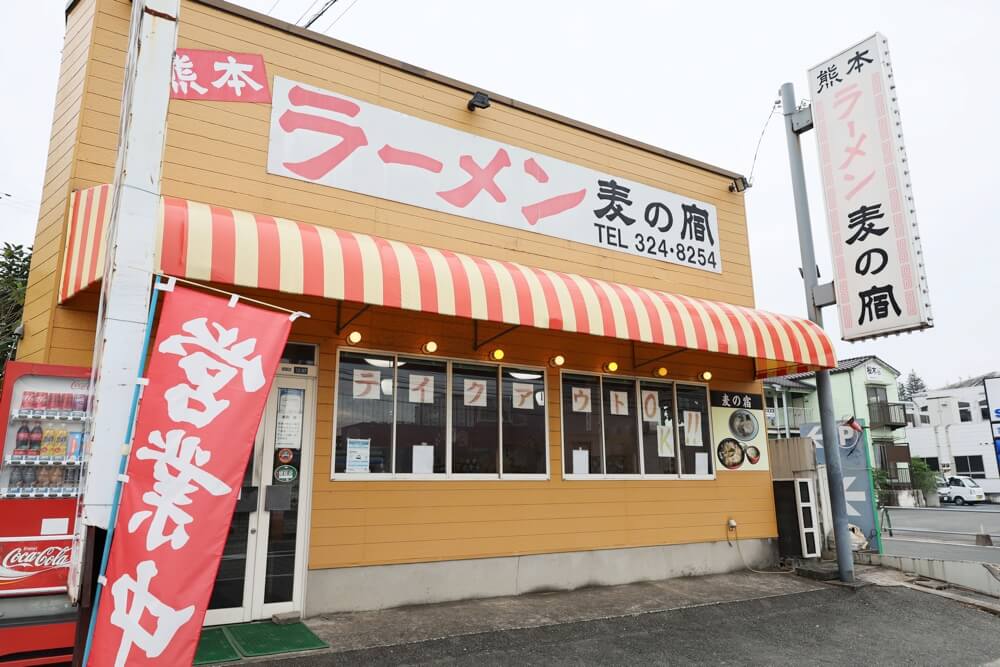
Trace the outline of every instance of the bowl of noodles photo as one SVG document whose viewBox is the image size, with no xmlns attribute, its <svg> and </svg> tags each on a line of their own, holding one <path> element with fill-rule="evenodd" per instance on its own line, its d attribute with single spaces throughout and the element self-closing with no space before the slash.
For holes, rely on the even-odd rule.
<svg viewBox="0 0 1000 667">
<path fill-rule="evenodd" d="M 733 436 L 739 440 L 744 441 L 749 441 L 754 439 L 757 435 L 759 431 L 759 424 L 757 419 L 750 411 L 743 409 L 737 409 L 731 415 L 729 419 L 729 427 Z"/>
</svg>

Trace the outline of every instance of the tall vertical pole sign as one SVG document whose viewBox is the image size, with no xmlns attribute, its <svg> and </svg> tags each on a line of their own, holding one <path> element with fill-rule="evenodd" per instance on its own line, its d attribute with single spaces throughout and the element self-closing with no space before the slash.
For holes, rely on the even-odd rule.
<svg viewBox="0 0 1000 667">
<path fill-rule="evenodd" d="M 843 340 L 852 341 L 931 327 L 933 323 L 898 104 L 886 37 L 878 33 L 809 70 L 812 118 L 816 130 L 833 264 L 834 283 Z"/>
<path fill-rule="evenodd" d="M 923 329 L 933 325 L 896 94 L 886 39 L 878 33 L 809 70 L 811 108 L 796 108 L 793 84 L 786 83 L 781 88 L 809 318 L 822 326 L 822 307 L 838 303 L 842 339 L 852 341 Z M 817 136 L 827 220 L 833 258 L 833 284 L 817 286 L 817 273 L 799 135 L 815 127 Z M 836 447 L 827 449 L 827 468 L 840 577 L 844 581 L 853 581 L 853 566 L 839 452 Z M 818 371 L 816 381 L 822 429 L 826 442 L 838 442 L 829 371 Z"/>
<path fill-rule="evenodd" d="M 87 664 L 93 667 L 111 665 L 188 665 L 192 662 L 242 479 L 267 397 L 290 327 L 290 314 L 256 307 L 202 292 L 178 287 L 166 294 L 148 370 L 148 381 L 137 416 L 134 440 L 117 515 Z"/>
</svg>

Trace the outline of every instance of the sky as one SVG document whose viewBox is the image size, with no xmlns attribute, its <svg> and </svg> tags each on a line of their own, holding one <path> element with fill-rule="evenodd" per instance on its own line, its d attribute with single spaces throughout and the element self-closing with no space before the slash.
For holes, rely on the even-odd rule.
<svg viewBox="0 0 1000 667">
<path fill-rule="evenodd" d="M 1000 102 L 996 78 L 995 26 L 1000 25 L 1000 4 L 988 0 L 945 3 L 927 1 L 846 1 L 832 5 L 775 2 L 659 2 L 627 0 L 464 2 L 460 0 L 340 0 L 312 27 L 331 36 L 494 92 L 733 171 L 749 174 L 756 147 L 782 82 L 793 81 L 799 98 L 809 98 L 805 70 L 878 31 L 889 39 L 935 323 L 933 330 L 858 343 L 840 342 L 836 313 L 826 308 L 825 322 L 841 358 L 875 354 L 905 374 L 914 369 L 932 387 L 1000 368 L 1000 272 L 1000 218 L 996 210 L 1000 180 L 990 173 L 1000 152 L 1000 133 L 990 127 Z M 62 0 L 10 3 L 0 29 L 0 62 L 7 63 L 0 104 L 0 241 L 31 244 L 43 179 L 63 31 Z M 759 308 L 795 315 L 806 314 L 782 115 L 775 113 L 764 131 L 746 202 L 756 301 Z M 824 282 L 831 278 L 830 259 L 814 135 L 802 135 L 817 258 Z M 238 4 L 302 25 L 325 0 L 238 0 Z"/>
</svg>

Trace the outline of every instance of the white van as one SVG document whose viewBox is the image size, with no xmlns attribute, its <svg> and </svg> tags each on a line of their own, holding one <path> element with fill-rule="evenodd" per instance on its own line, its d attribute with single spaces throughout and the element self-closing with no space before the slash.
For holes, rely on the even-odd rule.
<svg viewBox="0 0 1000 667">
<path fill-rule="evenodd" d="M 986 502 L 985 493 L 975 480 L 966 476 L 949 476 L 945 478 L 939 478 L 938 494 L 942 502 L 952 502 L 957 505 L 972 504 Z"/>
</svg>

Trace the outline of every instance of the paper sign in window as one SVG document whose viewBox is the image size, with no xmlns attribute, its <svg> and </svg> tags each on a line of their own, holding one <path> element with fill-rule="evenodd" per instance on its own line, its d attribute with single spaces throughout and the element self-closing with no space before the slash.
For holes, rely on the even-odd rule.
<svg viewBox="0 0 1000 667">
<path fill-rule="evenodd" d="M 434 393 L 434 377 L 430 375 L 411 374 L 409 377 L 409 402 L 414 403 L 433 403 Z"/>
<path fill-rule="evenodd" d="M 429 474 L 433 473 L 434 459 L 434 447 L 430 445 L 423 444 L 419 445 L 414 445 L 412 448 L 413 474 Z"/>
<path fill-rule="evenodd" d="M 293 388 L 280 388 L 279 393 L 275 429 L 275 436 L 274 449 L 301 449 L 304 405 L 304 390 Z"/>
<path fill-rule="evenodd" d="M 704 452 L 697 452 L 695 455 L 695 475 L 709 475 L 708 460 L 708 454 Z"/>
<path fill-rule="evenodd" d="M 609 402 L 610 412 L 612 415 L 623 416 L 628 416 L 629 412 L 628 405 L 628 392 L 620 391 L 609 391 Z"/>
<path fill-rule="evenodd" d="M 352 395 L 354 399 L 364 399 L 377 400 L 381 398 L 380 375 L 380 371 L 375 370 L 355 369 L 353 372 Z"/>
<path fill-rule="evenodd" d="M 675 457 L 674 435 L 672 421 L 668 420 L 665 425 L 657 424 L 657 448 L 658 456 L 664 458 Z"/>
<path fill-rule="evenodd" d="M 515 409 L 525 409 L 530 410 L 534 409 L 534 396 L 535 390 L 533 384 L 521 383 L 511 383 L 512 395 L 512 407 Z"/>
<path fill-rule="evenodd" d="M 482 379 L 471 379 L 465 378 L 463 387 L 464 391 L 463 398 L 463 405 L 471 407 L 487 407 L 487 381 Z"/>
<path fill-rule="evenodd" d="M 572 474 L 579 475 L 589 474 L 589 466 L 590 454 L 589 450 L 583 449 L 575 449 L 572 454 Z"/>
<path fill-rule="evenodd" d="M 684 426 L 685 434 L 685 445 L 691 447 L 703 447 L 702 430 L 702 413 L 695 411 L 683 411 Z"/>
<path fill-rule="evenodd" d="M 660 410 L 658 392 L 654 390 L 641 390 L 641 412 L 643 421 L 654 423 L 659 423 L 660 419 Z"/>
<path fill-rule="evenodd" d="M 588 413 L 592 412 L 591 405 L 591 388 L 572 387 L 572 411 L 579 413 Z"/>
<path fill-rule="evenodd" d="M 351 473 L 368 473 L 370 470 L 370 439 L 362 439 L 348 438 L 346 448 L 346 472 Z"/>
</svg>

